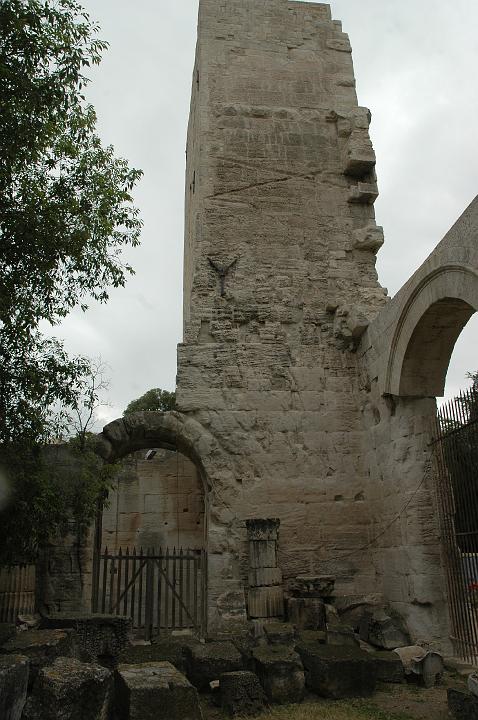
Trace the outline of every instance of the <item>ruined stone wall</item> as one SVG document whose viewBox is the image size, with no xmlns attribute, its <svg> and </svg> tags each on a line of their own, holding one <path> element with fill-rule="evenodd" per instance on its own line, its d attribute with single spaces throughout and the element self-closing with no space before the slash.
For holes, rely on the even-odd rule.
<svg viewBox="0 0 478 720">
<path fill-rule="evenodd" d="M 124 458 L 112 492 L 109 496 L 107 508 L 103 511 L 102 534 L 102 547 L 108 547 L 109 551 L 116 552 L 121 548 L 160 548 L 202 548 L 204 544 L 204 493 L 201 480 L 195 465 L 181 453 L 159 449 L 151 460 L 146 460 L 144 451 L 137 452 Z"/>
<path fill-rule="evenodd" d="M 376 195 L 375 158 L 368 134 L 369 112 L 358 106 L 349 39 L 326 5 L 270 0 L 201 0 L 198 43 L 188 143 L 184 300 L 184 339 L 178 350 L 178 409 L 193 417 L 215 437 L 231 462 L 209 478 L 209 586 L 210 622 L 215 625 L 239 607 L 242 588 L 246 585 L 245 518 L 266 516 L 280 518 L 280 562 L 286 580 L 302 572 L 336 573 L 338 594 L 377 593 L 377 574 L 369 553 L 356 552 L 372 538 L 369 474 L 365 459 L 360 375 L 354 348 L 366 324 L 386 301 L 375 272 L 375 254 L 383 241 L 381 229 L 375 226 L 373 205 Z"/>
</svg>

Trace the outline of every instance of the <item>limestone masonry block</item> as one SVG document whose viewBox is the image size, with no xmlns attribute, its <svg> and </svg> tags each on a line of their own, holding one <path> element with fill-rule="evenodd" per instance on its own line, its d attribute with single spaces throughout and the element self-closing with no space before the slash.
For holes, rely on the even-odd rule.
<svg viewBox="0 0 478 720">
<path fill-rule="evenodd" d="M 253 651 L 253 655 L 256 671 L 262 686 L 270 702 L 279 704 L 294 703 L 300 702 L 303 698 L 305 683 L 304 672 L 300 656 L 289 647 L 275 645 L 266 647 L 258 647 Z"/>
<path fill-rule="evenodd" d="M 335 583 L 335 577 L 331 576 L 316 576 L 300 575 L 288 582 L 288 592 L 295 597 L 302 598 L 327 598 L 333 595 Z"/>
<path fill-rule="evenodd" d="M 30 664 L 29 687 L 33 684 L 40 669 L 53 663 L 57 657 L 73 657 L 77 654 L 76 636 L 73 630 L 69 629 L 63 630 L 53 630 L 32 630 L 19 633 L 0 648 L 0 653 L 19 654 L 28 657 Z"/>
<path fill-rule="evenodd" d="M 280 519 L 274 518 L 269 519 L 250 519 L 246 520 L 246 527 L 249 541 L 267 541 L 271 540 L 278 541 L 278 536 L 280 523 Z"/>
<path fill-rule="evenodd" d="M 357 648 L 340 646 L 332 646 L 317 644 L 302 643 L 297 646 L 297 650 L 302 660 L 306 673 L 307 686 L 313 691 L 322 696 L 333 699 L 338 699 L 356 697 L 366 697 L 374 693 L 376 682 L 373 661 L 367 653 Z"/>
<path fill-rule="evenodd" d="M 354 231 L 353 236 L 354 234 L 353 248 L 360 250 L 367 250 L 376 253 L 382 246 L 384 242 L 384 237 L 383 228 L 374 224 L 370 224 L 365 227 Z"/>
<path fill-rule="evenodd" d="M 460 689 L 450 688 L 447 690 L 448 706 L 452 719 L 455 720 L 478 720 L 478 698 L 470 693 Z"/>
<path fill-rule="evenodd" d="M 266 697 L 258 678 L 254 673 L 247 671 L 237 671 L 239 672 L 225 673 L 220 676 L 220 686 L 221 706 L 231 717 L 238 716 L 251 716 L 258 715 L 263 709 Z"/>
<path fill-rule="evenodd" d="M 284 614 L 284 595 L 282 587 L 259 587 L 255 588 L 250 588 L 248 595 L 248 613 L 251 618 L 265 618 L 282 617 Z"/>
<path fill-rule="evenodd" d="M 109 720 L 112 700 L 113 677 L 111 672 L 100 665 L 83 663 L 73 658 L 57 658 L 51 666 L 42 668 L 39 674 L 24 711 L 24 720 L 86 720 Z"/>
<path fill-rule="evenodd" d="M 193 684 L 200 690 L 208 688 L 210 682 L 218 680 L 221 674 L 225 672 L 235 672 L 243 669 L 243 662 L 241 654 L 231 642 L 212 642 L 191 647 L 188 650 L 188 663 L 189 667 L 188 676 Z"/>
<path fill-rule="evenodd" d="M 99 658 L 105 656 L 116 658 L 128 644 L 131 631 L 132 623 L 130 618 L 116 615 L 54 613 L 42 619 L 42 627 L 59 630 L 75 630 L 75 642 L 81 658 L 87 661 L 95 661 Z"/>
<path fill-rule="evenodd" d="M 277 568 L 277 548 L 276 541 L 272 540 L 257 540 L 249 542 L 249 561 L 251 569 L 268 568 Z"/>
<path fill-rule="evenodd" d="M 352 186 L 349 193 L 348 202 L 366 205 L 373 205 L 379 194 L 377 184 L 373 183 L 358 182 L 356 186 Z"/>
<path fill-rule="evenodd" d="M 29 669 L 29 661 L 27 657 L 20 655 L 8 655 L 6 656 L 0 656 L 0 718 L 3 720 L 20 720 L 25 704 L 27 692 Z"/>
<path fill-rule="evenodd" d="M 269 645 L 293 645 L 295 640 L 296 632 L 295 626 L 287 623 L 277 622 L 268 622 L 270 623 L 265 623 L 263 627 L 265 636 Z"/>
<path fill-rule="evenodd" d="M 260 568 L 250 569 L 248 576 L 249 587 L 276 586 L 281 585 L 283 580 L 281 568 L 275 567 L 277 568 L 262 567 Z"/>
<path fill-rule="evenodd" d="M 296 626 L 300 630 L 326 630 L 326 611 L 324 602 L 319 598 L 288 598 L 287 603 L 287 613 L 288 621 Z"/>
<path fill-rule="evenodd" d="M 134 665 L 119 665 L 116 674 L 116 709 L 119 720 L 202 720 L 202 716 L 197 691 L 186 678 L 172 665 L 168 662 L 153 663 Z"/>
</svg>

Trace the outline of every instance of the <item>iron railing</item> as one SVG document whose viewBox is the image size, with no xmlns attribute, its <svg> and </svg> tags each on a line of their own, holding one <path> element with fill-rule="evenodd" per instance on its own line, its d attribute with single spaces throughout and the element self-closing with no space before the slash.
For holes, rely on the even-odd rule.
<svg viewBox="0 0 478 720">
<path fill-rule="evenodd" d="M 454 648 L 456 654 L 465 660 L 473 663 L 478 661 L 478 387 L 473 387 L 443 405 L 437 415 L 436 437 L 434 443 L 437 466 L 437 490 L 442 542 L 446 558 L 447 587 Z"/>
</svg>

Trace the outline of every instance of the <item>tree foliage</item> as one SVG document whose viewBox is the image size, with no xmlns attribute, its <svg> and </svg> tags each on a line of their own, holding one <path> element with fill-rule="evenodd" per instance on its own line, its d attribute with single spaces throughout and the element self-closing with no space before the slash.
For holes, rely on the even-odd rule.
<svg viewBox="0 0 478 720">
<path fill-rule="evenodd" d="M 0 546 L 30 556 L 49 534 L 60 530 L 70 509 L 80 527 L 95 510 L 97 494 L 103 492 L 105 480 L 89 450 L 86 431 L 75 452 L 83 452 L 85 474 L 82 490 L 68 490 L 46 464 L 40 446 L 59 435 L 73 413 L 93 408 L 96 392 L 84 399 L 93 368 L 87 358 L 70 358 L 60 341 L 44 333 L 45 326 L 58 324 L 76 305 L 86 309 L 89 298 L 105 303 L 109 288 L 123 286 L 132 269 L 123 256 L 125 248 L 138 246 L 141 223 L 131 192 L 142 174 L 102 143 L 96 131 L 96 114 L 84 97 L 88 68 L 99 63 L 107 44 L 98 37 L 98 28 L 75 0 L 1 0 L 0 7 L 0 487 L 8 482 L 10 501 L 0 520 Z"/>
<path fill-rule="evenodd" d="M 129 403 L 123 414 L 125 415 L 141 411 L 167 411 L 174 410 L 176 405 L 176 400 L 175 393 L 157 388 L 153 388 L 148 391 L 138 398 Z"/>
<path fill-rule="evenodd" d="M 108 288 L 122 286 L 132 269 L 122 258 L 123 247 L 138 245 L 141 223 L 130 193 L 142 173 L 129 167 L 125 160 L 115 157 L 113 147 L 104 147 L 95 130 L 95 110 L 84 100 L 83 89 L 87 82 L 85 70 L 99 62 L 107 43 L 97 38 L 98 29 L 75 0 L 4 0 L 0 5 L 0 95 L 3 101 L 0 122 L 0 442 L 10 442 L 23 435 L 36 439 L 52 433 L 49 410 L 56 399 L 69 405 L 74 397 L 74 380 L 89 370 L 85 359 L 69 359 L 58 341 L 41 335 L 39 323 L 57 324 L 77 304 L 85 308 L 89 297 L 104 302 L 108 297 Z"/>
</svg>

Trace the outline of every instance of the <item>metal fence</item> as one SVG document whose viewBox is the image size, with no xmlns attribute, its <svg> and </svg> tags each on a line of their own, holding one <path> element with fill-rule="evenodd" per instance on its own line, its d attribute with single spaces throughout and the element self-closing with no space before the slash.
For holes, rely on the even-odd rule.
<svg viewBox="0 0 478 720">
<path fill-rule="evenodd" d="M 478 387 L 473 387 L 442 406 L 437 416 L 437 434 L 434 442 L 438 473 L 437 488 L 441 533 L 446 559 L 448 597 L 455 653 L 470 663 L 478 661 Z"/>
<path fill-rule="evenodd" d="M 19 615 L 24 615 L 33 614 L 35 610 L 35 565 L 18 565 L 10 567 L 0 567 L 0 622 L 7 622 L 14 623 Z"/>
<path fill-rule="evenodd" d="M 207 555 L 204 550 L 160 549 L 158 553 L 153 549 L 128 549 L 112 553 L 107 549 L 95 556 L 93 564 L 92 612 L 116 614 L 131 617 L 134 628 L 143 630 L 146 639 L 159 634 L 187 628 L 194 630 L 199 636 L 204 636 L 206 627 L 207 563 Z"/>
</svg>

